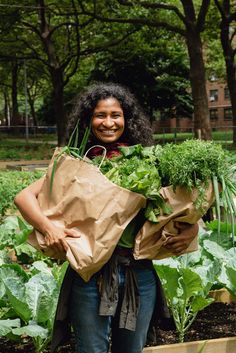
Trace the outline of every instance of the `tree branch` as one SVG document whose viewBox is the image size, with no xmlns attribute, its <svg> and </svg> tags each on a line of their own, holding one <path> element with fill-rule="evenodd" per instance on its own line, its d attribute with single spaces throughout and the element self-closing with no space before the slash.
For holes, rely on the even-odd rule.
<svg viewBox="0 0 236 353">
<path fill-rule="evenodd" d="M 184 16 L 178 8 L 179 7 L 173 6 L 175 5 L 170 5 L 162 3 L 152 3 L 149 1 L 135 1 L 136 4 L 139 5 L 144 8 L 149 9 L 162 9 L 172 11 L 179 17 L 182 22 L 186 21 Z M 128 5 L 127 1 L 125 5 L 125 2 L 123 5 L 133 6 L 132 5 L 130 2 L 129 5 Z M 117 1 L 120 2 L 121 4 L 121 1 Z"/>
<path fill-rule="evenodd" d="M 207 13 L 209 9 L 210 4 L 210 0 L 203 0 L 201 5 L 199 13 L 197 17 L 197 28 L 199 32 L 202 32 L 204 27 Z"/>
<path fill-rule="evenodd" d="M 98 15 L 95 15 L 94 18 L 98 20 L 103 22 L 118 23 L 123 23 L 137 25 L 145 25 L 150 27 L 159 28 L 164 28 L 169 30 L 173 32 L 179 33 L 180 35 L 185 36 L 185 30 L 167 23 L 164 21 L 157 21 L 141 18 L 127 18 L 129 19 L 123 18 L 110 18 Z M 86 11 L 86 15 L 91 15 L 92 17 L 92 14 Z"/>
<path fill-rule="evenodd" d="M 108 42 L 103 45 L 98 46 L 93 48 L 91 48 L 81 51 L 81 55 L 86 56 L 90 54 L 96 53 L 109 48 L 117 45 L 124 41 L 127 38 L 131 35 L 138 31 L 137 29 L 134 30 L 128 33 L 121 38 L 120 39 Z"/>
</svg>

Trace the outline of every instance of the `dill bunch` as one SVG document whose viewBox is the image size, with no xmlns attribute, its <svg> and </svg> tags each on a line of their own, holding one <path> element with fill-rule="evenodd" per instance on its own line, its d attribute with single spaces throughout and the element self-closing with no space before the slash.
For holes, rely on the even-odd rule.
<svg viewBox="0 0 236 353">
<path fill-rule="evenodd" d="M 222 146 L 212 141 L 206 141 L 194 139 L 187 140 L 180 144 L 169 144 L 165 145 L 157 156 L 159 166 L 159 170 L 162 180 L 162 185 L 172 185 L 174 190 L 178 186 L 186 187 L 191 192 L 195 187 L 198 191 L 198 196 L 196 202 L 196 207 L 200 208 L 204 201 L 206 189 L 212 181 L 215 197 L 216 215 L 220 225 L 221 212 L 221 208 L 224 208 L 224 213 L 230 217 L 232 225 L 235 223 L 236 211 L 234 200 L 236 193 L 236 182 L 235 177 L 236 165 L 232 163 L 232 159 L 228 151 L 224 150 Z"/>
</svg>

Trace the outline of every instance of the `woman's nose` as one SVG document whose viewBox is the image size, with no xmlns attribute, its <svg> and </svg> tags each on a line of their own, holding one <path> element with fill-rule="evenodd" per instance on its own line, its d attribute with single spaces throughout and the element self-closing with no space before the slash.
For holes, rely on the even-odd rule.
<svg viewBox="0 0 236 353">
<path fill-rule="evenodd" d="M 112 117 L 108 115 L 103 121 L 103 124 L 104 126 L 109 128 L 113 126 L 114 124 L 114 122 L 112 118 L 110 118 Z"/>
</svg>

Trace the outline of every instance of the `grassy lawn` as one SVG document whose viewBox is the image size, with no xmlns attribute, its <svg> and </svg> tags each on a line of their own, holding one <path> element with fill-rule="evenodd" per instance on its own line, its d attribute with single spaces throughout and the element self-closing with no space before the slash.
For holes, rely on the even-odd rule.
<svg viewBox="0 0 236 353">
<path fill-rule="evenodd" d="M 56 141 L 47 141 L 47 139 L 43 141 L 38 139 L 30 140 L 26 143 L 25 139 L 18 139 L 14 138 L 14 139 L 7 138 L 0 140 L 0 160 L 30 160 L 34 159 L 39 160 L 49 159 L 52 157 L 53 151 L 56 145 Z"/>
<path fill-rule="evenodd" d="M 180 132 L 166 133 L 162 132 L 164 133 L 156 134 L 155 133 L 154 137 L 157 142 L 159 140 L 165 142 L 169 142 L 177 140 L 178 141 L 189 139 L 193 138 L 194 137 L 192 132 Z M 232 143 L 233 139 L 233 132 L 231 131 L 214 131 L 213 130 L 212 135 L 213 140 L 218 141 L 222 141 Z"/>
</svg>

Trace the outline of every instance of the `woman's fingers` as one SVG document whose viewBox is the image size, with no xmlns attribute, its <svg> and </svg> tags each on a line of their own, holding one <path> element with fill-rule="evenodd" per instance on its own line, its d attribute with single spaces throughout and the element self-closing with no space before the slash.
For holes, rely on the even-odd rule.
<svg viewBox="0 0 236 353">
<path fill-rule="evenodd" d="M 77 238 L 81 237 L 81 234 L 75 229 L 69 229 L 65 228 L 65 231 L 64 229 L 66 236 L 68 236 L 72 237 Z"/>
<path fill-rule="evenodd" d="M 175 222 L 175 226 L 180 230 L 179 234 L 175 236 L 170 236 L 166 241 L 164 246 L 169 250 L 176 255 L 179 255 L 185 251 L 188 247 L 194 238 L 197 236 L 198 232 L 198 224 L 191 225 L 191 224 L 179 222 Z"/>
<path fill-rule="evenodd" d="M 53 233 L 47 234 L 46 233 L 45 239 L 46 245 L 53 248 L 57 252 L 66 252 L 68 249 L 68 245 L 66 240 L 66 236 L 67 237 L 79 238 L 81 236 L 79 232 L 77 230 L 73 229 L 63 228 L 65 229 L 60 228 L 56 228 Z"/>
</svg>

